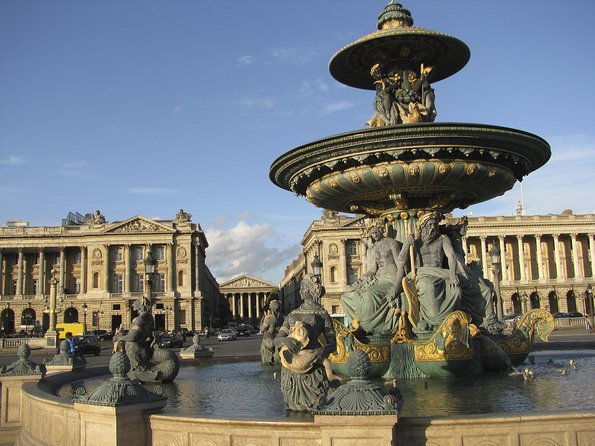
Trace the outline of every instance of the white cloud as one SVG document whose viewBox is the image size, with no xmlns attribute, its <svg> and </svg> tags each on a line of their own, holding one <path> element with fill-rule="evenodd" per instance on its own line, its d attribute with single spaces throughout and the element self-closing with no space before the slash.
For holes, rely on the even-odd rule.
<svg viewBox="0 0 595 446">
<path fill-rule="evenodd" d="M 89 173 L 89 166 L 88 162 L 84 161 L 72 161 L 62 165 L 59 169 L 58 173 L 62 176 L 70 177 L 75 178 L 79 178 L 92 177 L 93 175 Z"/>
<path fill-rule="evenodd" d="M 341 102 L 337 102 L 326 104 L 323 108 L 320 113 L 324 116 L 330 114 L 343 111 L 348 109 L 354 106 L 354 103 L 345 101 L 339 101 Z"/>
<path fill-rule="evenodd" d="M 22 158 L 17 156 L 11 155 L 10 155 L 5 159 L 0 159 L 0 165 L 6 165 L 13 166 L 22 165 L 26 163 L 25 159 Z"/>
<path fill-rule="evenodd" d="M 284 267 L 292 261 L 300 247 L 296 244 L 288 247 L 270 246 L 275 244 L 279 245 L 280 239 L 274 227 L 268 224 L 260 224 L 250 225 L 243 221 L 239 221 L 235 226 L 229 229 L 209 228 L 205 232 L 209 245 L 207 252 L 207 263 L 210 269 L 220 283 L 242 274 L 249 274 L 268 280 L 263 275 L 280 266 Z"/>
<path fill-rule="evenodd" d="M 171 116 L 172 121 L 176 116 L 176 115 L 184 110 L 184 106 L 182 105 L 176 105 L 173 110 Z"/>
<path fill-rule="evenodd" d="M 238 61 L 240 65 L 250 65 L 253 63 L 254 59 L 254 57 L 249 55 L 246 55 L 239 58 Z"/>
<path fill-rule="evenodd" d="M 595 142 L 582 135 L 572 135 L 546 138 L 552 147 L 552 157 L 546 164 L 539 169 L 531 173 L 523 180 L 522 185 L 517 182 L 513 189 L 502 196 L 470 208 L 475 216 L 484 215 L 514 215 L 517 204 L 522 200 L 527 215 L 559 214 L 566 209 L 571 209 L 577 214 L 591 213 L 595 212 L 595 202 L 594 198 L 595 184 L 595 176 L 593 172 L 595 153 Z M 464 210 L 458 212 L 464 214 L 468 211 Z"/>
<path fill-rule="evenodd" d="M 127 192 L 132 194 L 143 195 L 156 195 L 160 196 L 177 194 L 179 191 L 172 189 L 165 188 L 147 187 L 137 187 L 133 188 L 129 188 Z"/>
<path fill-rule="evenodd" d="M 270 97 L 257 97 L 253 98 L 242 98 L 236 103 L 243 108 L 248 109 L 272 109 L 278 106 L 279 102 L 278 98 Z"/>
</svg>

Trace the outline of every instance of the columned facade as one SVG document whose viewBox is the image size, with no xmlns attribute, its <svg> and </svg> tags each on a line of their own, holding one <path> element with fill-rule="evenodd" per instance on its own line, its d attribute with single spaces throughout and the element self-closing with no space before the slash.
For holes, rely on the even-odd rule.
<svg viewBox="0 0 595 446">
<path fill-rule="evenodd" d="M 593 311 L 593 301 L 588 298 L 587 288 L 589 284 L 595 287 L 593 260 L 595 256 L 595 214 L 575 215 L 570 210 L 563 213 L 540 216 L 481 217 L 469 217 L 466 236 L 462 240 L 467 262 L 476 261 L 482 266 L 485 278 L 494 279 L 489 251 L 495 244 L 501 252 L 500 285 L 505 316 L 534 308 L 544 308 L 553 313 L 577 311 L 583 313 Z M 318 254 L 323 264 L 322 280 L 327 292 L 321 301 L 329 313 L 341 314 L 340 295 L 347 290 L 353 280 L 365 273 L 365 244 L 361 241 L 362 231 L 370 222 L 363 216 L 351 217 L 324 210 L 322 219 L 313 221 L 302 238 L 303 252 L 286 270 L 280 288 L 280 294 L 287 302 L 292 298 L 292 303 L 284 305 L 284 311 L 299 304 L 299 278 L 309 270 L 314 254 Z"/>
<path fill-rule="evenodd" d="M 219 320 L 219 286 L 205 263 L 205 250 L 208 244 L 200 225 L 191 223 L 189 214 L 181 212 L 172 220 L 152 220 L 139 216 L 123 221 L 109 223 L 99 214 L 84 221 L 65 220 L 60 227 L 30 227 L 26 225 L 0 227 L 0 328 L 7 332 L 29 330 L 30 322 L 40 330 L 46 329 L 49 322 L 48 311 L 49 284 L 53 274 L 58 280 L 58 309 L 57 322 L 83 322 L 83 304 L 87 304 L 87 330 L 127 328 L 135 314 L 132 303 L 147 292 L 144 259 L 150 250 L 156 261 L 156 270 L 152 282 L 156 328 L 163 330 L 200 330 L 210 322 Z"/>
<path fill-rule="evenodd" d="M 277 289 L 276 285 L 261 279 L 246 275 L 242 275 L 221 284 L 220 291 L 224 299 L 225 305 L 228 310 L 227 319 L 235 321 L 253 323 L 257 322 L 266 309 L 269 297 L 272 292 Z"/>
</svg>

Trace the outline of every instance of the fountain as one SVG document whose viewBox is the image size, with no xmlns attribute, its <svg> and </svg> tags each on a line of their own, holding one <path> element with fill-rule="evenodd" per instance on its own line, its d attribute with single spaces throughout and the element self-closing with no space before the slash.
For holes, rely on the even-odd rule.
<svg viewBox="0 0 595 446">
<path fill-rule="evenodd" d="M 177 360 L 160 352 L 149 359 L 146 331 L 153 325 L 149 314 L 142 310 L 134 333 L 122 339 L 125 352 L 116 352 L 109 366 L 114 378 L 105 383 L 106 369 L 56 374 L 38 383 L 19 383 L 18 438 L 18 445 L 109 444 L 446 444 L 593 444 L 595 416 L 592 402 L 581 401 L 576 412 L 530 413 L 535 409 L 550 412 L 591 389 L 594 355 L 576 356 L 579 368 L 564 375 L 555 371 L 569 360 L 553 353 L 535 360 L 535 377 L 479 374 L 482 370 L 499 369 L 522 362 L 530 351 L 534 332 L 546 339 L 554 324 L 550 315 L 539 310 L 525 314 L 512 335 L 504 335 L 493 313 L 489 282 L 462 258 L 460 240 L 466 224 L 440 225 L 443 214 L 503 194 L 526 175 L 544 164 L 551 154 L 545 140 L 522 131 L 488 125 L 434 122 L 437 112 L 432 84 L 453 75 L 465 65 L 470 55 L 466 45 L 455 38 L 414 26 L 410 13 L 392 0 L 379 17 L 378 30 L 341 49 L 331 60 L 330 69 L 335 78 L 346 85 L 375 91 L 370 128 L 331 137 L 291 150 L 273 163 L 270 176 L 274 183 L 305 197 L 314 204 L 329 210 L 364 213 L 375 220 L 370 232 L 368 272 L 342 299 L 350 320 L 348 326 L 332 321 L 337 348 L 330 358 L 333 369 L 353 380 L 330 391 L 326 403 L 304 417 L 289 417 L 284 413 L 282 389 L 275 368 L 275 346 L 290 350 L 282 359 L 290 362 L 300 354 L 311 355 L 310 348 L 291 350 L 291 343 L 307 347 L 310 340 L 289 325 L 303 321 L 294 316 L 279 329 L 279 315 L 273 310 L 263 328 L 267 328 L 262 350 L 262 361 L 204 366 L 199 361 L 187 361 L 179 371 Z M 72 401 L 59 395 L 59 389 L 79 381 L 90 389 Z M 157 395 L 144 393 L 133 379 L 163 383 Z M 300 310 L 305 316 L 314 311 L 327 324 L 327 317 L 314 302 Z M 385 393 L 373 376 L 391 378 L 393 390 Z M 395 377 L 403 391 L 406 417 L 396 418 L 402 402 Z M 353 396 L 365 389 L 370 404 L 360 407 L 360 399 Z M 402 385 L 409 378 L 427 377 L 412 386 Z M 475 385 L 493 398 L 484 398 L 481 392 L 468 392 Z M 165 405 L 161 393 L 170 398 L 162 413 L 153 413 Z M 101 386 L 89 384 L 93 379 L 105 381 Z M 440 406 L 441 412 L 420 412 Z M 435 260 L 448 260 L 448 268 Z M 195 358 L 197 343 L 189 353 Z M 138 400 L 127 396 L 145 394 Z M 472 378 L 456 376 L 475 373 Z"/>
<path fill-rule="evenodd" d="M 315 205 L 328 210 L 364 214 L 375 220 L 368 234 L 365 275 L 340 299 L 350 325 L 335 321 L 338 349 L 331 357 L 335 370 L 344 374 L 346 359 L 356 350 L 366 350 L 373 363 L 373 375 L 394 378 L 433 376 L 456 376 L 488 370 L 502 370 L 523 361 L 529 352 L 535 331 L 545 340 L 553 328 L 553 318 L 547 311 L 535 310 L 525 315 L 514 332 L 505 336 L 493 302 L 493 286 L 474 265 L 467 265 L 461 239 L 466 229 L 466 221 L 448 225 L 440 223 L 446 214 L 503 194 L 550 158 L 549 144 L 540 137 L 520 130 L 481 124 L 434 122 L 437 114 L 434 83 L 447 78 L 463 68 L 470 57 L 469 47 L 456 38 L 413 25 L 411 13 L 392 0 L 378 17 L 377 30 L 340 49 L 330 60 L 329 69 L 336 80 L 348 86 L 375 91 L 369 128 L 329 137 L 299 147 L 274 160 L 269 176 L 276 185 L 302 196 Z"/>
</svg>

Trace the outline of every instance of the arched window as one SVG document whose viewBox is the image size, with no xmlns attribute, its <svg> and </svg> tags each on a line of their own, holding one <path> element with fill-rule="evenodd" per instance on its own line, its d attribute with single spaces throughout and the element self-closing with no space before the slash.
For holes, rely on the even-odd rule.
<svg viewBox="0 0 595 446">
<path fill-rule="evenodd" d="M 77 309 L 73 307 L 68 307 L 64 312 L 64 323 L 77 323 L 78 321 L 78 311 Z"/>
<path fill-rule="evenodd" d="M 180 287 L 184 286 L 184 273 L 183 271 L 179 271 L 178 274 L 178 286 Z"/>
</svg>

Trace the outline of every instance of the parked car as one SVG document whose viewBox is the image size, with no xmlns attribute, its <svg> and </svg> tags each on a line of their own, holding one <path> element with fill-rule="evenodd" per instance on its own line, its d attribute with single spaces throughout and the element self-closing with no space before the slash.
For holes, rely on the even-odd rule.
<svg viewBox="0 0 595 446">
<path fill-rule="evenodd" d="M 100 341 L 107 340 L 112 340 L 114 335 L 114 332 L 101 329 L 97 329 L 92 332 L 99 338 Z"/>
<path fill-rule="evenodd" d="M 183 341 L 182 336 L 177 333 L 169 333 L 163 335 L 160 340 L 159 345 L 160 347 L 171 348 L 179 348 L 183 347 Z"/>
<path fill-rule="evenodd" d="M 564 318 L 579 317 L 583 317 L 583 314 L 579 312 L 562 312 L 554 314 L 553 318 Z"/>
<path fill-rule="evenodd" d="M 232 329 L 227 328 L 222 330 L 221 331 L 217 337 L 218 341 L 225 341 L 236 340 L 237 336 L 235 331 Z"/>
<path fill-rule="evenodd" d="M 241 325 L 239 326 L 238 326 L 236 330 L 237 332 L 237 336 L 250 336 L 251 332 L 251 330 L 249 326 Z"/>
<path fill-rule="evenodd" d="M 101 345 L 98 337 L 94 334 L 88 334 L 86 335 L 78 335 L 73 338 L 74 345 L 75 351 L 75 355 L 81 356 L 87 354 L 94 354 L 95 356 L 99 356 L 101 351 Z"/>
</svg>

